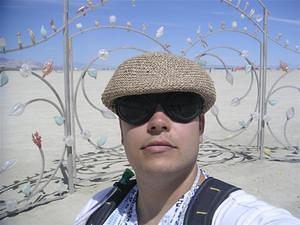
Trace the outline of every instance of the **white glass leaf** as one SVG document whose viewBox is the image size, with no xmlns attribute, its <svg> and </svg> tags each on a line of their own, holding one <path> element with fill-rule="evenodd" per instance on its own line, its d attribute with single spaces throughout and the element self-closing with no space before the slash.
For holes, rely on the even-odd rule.
<svg viewBox="0 0 300 225">
<path fill-rule="evenodd" d="M 98 53 L 98 56 L 100 60 L 106 60 L 108 58 L 109 54 L 109 52 L 105 49 L 100 49 Z"/>
<path fill-rule="evenodd" d="M 72 137 L 73 136 L 68 136 L 64 138 L 64 141 L 67 146 L 71 147 L 73 145 L 74 141 Z"/>
<path fill-rule="evenodd" d="M 189 36 L 186 40 L 189 45 L 192 45 L 193 43 L 192 39 L 191 39 Z"/>
<path fill-rule="evenodd" d="M 100 147 L 104 145 L 107 141 L 107 137 L 105 136 L 100 136 L 97 141 L 97 146 Z"/>
<path fill-rule="evenodd" d="M 286 114 L 287 120 L 289 120 L 293 118 L 295 114 L 295 108 L 294 107 L 291 107 L 287 110 Z"/>
<path fill-rule="evenodd" d="M 235 29 L 236 29 L 238 25 L 237 22 L 238 21 L 232 21 L 232 28 Z"/>
<path fill-rule="evenodd" d="M 17 208 L 17 200 L 13 199 L 8 199 L 10 200 L 5 200 L 6 208 L 7 211 L 10 212 L 15 211 Z"/>
<path fill-rule="evenodd" d="M 77 29 L 82 30 L 83 26 L 82 23 L 77 23 L 76 26 Z"/>
<path fill-rule="evenodd" d="M 254 9 L 251 9 L 249 13 L 249 17 L 252 17 L 254 15 L 255 11 Z"/>
<path fill-rule="evenodd" d="M 298 45 L 295 46 L 296 51 L 299 51 L 300 50 L 300 46 Z"/>
<path fill-rule="evenodd" d="M 164 35 L 164 26 L 162 26 L 158 28 L 156 32 L 156 38 L 158 39 Z"/>
<path fill-rule="evenodd" d="M 44 25 L 42 25 L 40 31 L 41 34 L 44 39 L 47 38 L 47 31 Z"/>
<path fill-rule="evenodd" d="M 63 125 L 65 120 L 64 117 L 60 116 L 54 116 L 55 123 L 59 126 Z"/>
<path fill-rule="evenodd" d="M 226 71 L 226 76 L 225 77 L 227 82 L 231 84 L 232 86 L 233 84 L 234 79 L 232 74 L 228 71 Z"/>
<path fill-rule="evenodd" d="M 6 73 L 5 72 L 1 72 L 0 75 L 0 87 L 2 87 L 6 85 L 8 83 L 9 79 Z"/>
<path fill-rule="evenodd" d="M 241 19 L 244 19 L 246 17 L 244 16 L 246 15 L 242 14 L 240 15 Z"/>
<path fill-rule="evenodd" d="M 32 189 L 30 183 L 29 182 L 25 184 L 24 184 L 21 189 L 22 193 L 27 197 L 30 196 L 30 195 L 32 191 Z"/>
<path fill-rule="evenodd" d="M 16 160 L 12 159 L 13 160 L 8 160 L 4 162 L 2 166 L 0 168 L 0 174 L 6 171 L 11 168 L 16 164 Z"/>
<path fill-rule="evenodd" d="M 259 24 L 263 19 L 264 18 L 260 15 L 256 15 L 256 20 Z"/>
<path fill-rule="evenodd" d="M 248 29 L 246 26 L 242 28 L 244 29 L 243 30 L 246 32 Z"/>
<path fill-rule="evenodd" d="M 201 33 L 201 27 L 199 25 L 196 31 L 197 36 L 199 36 Z"/>
<path fill-rule="evenodd" d="M 240 54 L 242 57 L 248 57 L 248 50 L 242 50 Z"/>
<path fill-rule="evenodd" d="M 94 22 L 96 27 L 99 27 L 100 26 L 100 22 L 98 20 L 94 20 L 96 21 Z"/>
<path fill-rule="evenodd" d="M 210 112 L 211 110 L 211 112 L 214 116 L 218 116 L 219 110 L 217 106 L 215 105 L 214 104 L 211 108 Z"/>
<path fill-rule="evenodd" d="M 289 40 L 286 40 L 284 46 L 287 47 L 288 47 L 289 44 Z"/>
<path fill-rule="evenodd" d="M 12 116 L 17 116 L 21 115 L 24 111 L 25 109 L 25 105 L 21 103 L 18 103 L 14 105 L 11 109 L 9 115 Z"/>
<path fill-rule="evenodd" d="M 115 25 L 117 20 L 117 17 L 113 15 L 112 14 L 109 18 L 109 21 L 110 25 Z"/>
<path fill-rule="evenodd" d="M 275 99 L 271 99 L 267 102 L 272 106 L 275 106 L 278 102 L 279 101 Z"/>
<path fill-rule="evenodd" d="M 132 28 L 133 26 L 131 22 L 129 20 L 126 24 L 128 29 Z"/>
<path fill-rule="evenodd" d="M 211 23 L 209 23 L 208 26 L 210 32 L 213 32 L 213 27 Z"/>
<path fill-rule="evenodd" d="M 97 69 L 93 68 L 89 68 L 91 69 L 87 69 L 89 70 L 87 71 L 89 76 L 95 79 L 97 78 Z"/>
<path fill-rule="evenodd" d="M 236 97 L 232 99 L 231 102 L 231 106 L 237 107 L 236 106 L 240 105 L 240 98 L 238 97 Z"/>
<path fill-rule="evenodd" d="M 248 3 L 250 2 L 246 2 L 243 10 L 246 11 L 250 4 Z"/>
<path fill-rule="evenodd" d="M 23 76 L 25 78 L 29 77 L 32 73 L 32 70 L 30 66 L 26 64 L 22 64 L 20 70 L 19 69 L 21 76 Z"/>
<path fill-rule="evenodd" d="M 114 113 L 109 110 L 105 109 L 106 110 L 101 110 L 101 113 L 104 118 L 109 119 L 116 119 L 117 118 Z"/>
<path fill-rule="evenodd" d="M 267 123 L 271 120 L 271 116 L 267 114 L 263 117 L 263 120 Z"/>
<path fill-rule="evenodd" d="M 236 7 L 239 8 L 240 6 L 241 0 L 238 0 L 236 4 Z"/>
<path fill-rule="evenodd" d="M 91 132 L 89 130 L 83 129 L 81 132 L 81 137 L 85 140 L 87 140 L 91 138 Z"/>
</svg>

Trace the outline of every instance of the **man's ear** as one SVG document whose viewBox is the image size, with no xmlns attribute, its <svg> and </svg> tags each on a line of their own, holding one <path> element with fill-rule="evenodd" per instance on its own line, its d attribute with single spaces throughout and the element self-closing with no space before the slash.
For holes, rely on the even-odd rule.
<svg viewBox="0 0 300 225">
<path fill-rule="evenodd" d="M 199 116 L 199 127 L 200 135 L 202 135 L 204 131 L 205 123 L 205 116 L 202 112 Z"/>
</svg>

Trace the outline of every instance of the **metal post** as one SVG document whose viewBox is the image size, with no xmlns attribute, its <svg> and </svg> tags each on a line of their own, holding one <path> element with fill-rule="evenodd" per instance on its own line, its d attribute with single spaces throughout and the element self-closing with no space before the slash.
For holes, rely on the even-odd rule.
<svg viewBox="0 0 300 225">
<path fill-rule="evenodd" d="M 259 93 L 259 109 L 258 130 L 258 142 L 257 142 L 259 150 L 260 155 L 259 158 L 263 160 L 264 144 L 264 133 L 265 123 L 264 118 L 266 114 L 266 98 L 265 100 L 266 92 L 266 86 L 267 66 L 267 55 L 268 45 L 267 40 L 268 42 L 267 35 L 268 30 L 267 28 L 268 12 L 266 8 L 264 6 L 263 37 L 263 42 L 261 50 L 260 48 L 261 54 L 261 66 L 260 70 Z"/>
<path fill-rule="evenodd" d="M 69 137 L 72 136 L 71 123 L 71 106 L 70 85 L 70 76 L 69 71 L 70 67 L 70 63 L 69 58 L 70 60 L 69 31 L 69 0 L 64 0 L 64 32 L 63 30 L 64 38 L 64 82 L 65 104 L 65 116 L 64 114 L 65 122 L 65 137 Z M 72 149 L 74 145 L 74 143 L 72 146 L 64 145 L 67 149 L 67 168 L 69 177 L 68 182 L 68 186 L 70 193 L 74 193 L 73 171 L 73 156 Z"/>
</svg>

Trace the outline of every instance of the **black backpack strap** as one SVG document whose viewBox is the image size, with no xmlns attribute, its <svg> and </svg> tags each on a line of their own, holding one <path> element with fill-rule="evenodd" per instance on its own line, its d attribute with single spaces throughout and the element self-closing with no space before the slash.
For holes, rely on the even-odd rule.
<svg viewBox="0 0 300 225">
<path fill-rule="evenodd" d="M 87 225 L 100 225 L 104 224 L 104 223 L 111 214 L 118 206 L 126 196 L 129 192 L 136 184 L 136 180 L 127 180 L 131 178 L 126 179 L 126 181 L 122 180 L 124 177 L 124 172 L 122 179 L 114 184 L 114 189 L 115 187 L 114 193 L 96 210 L 91 214 L 86 224 Z"/>
<path fill-rule="evenodd" d="M 223 201 L 228 197 L 230 193 L 240 189 L 232 185 L 214 178 L 209 177 L 202 183 L 191 200 L 191 201 L 185 214 L 184 225 L 210 225 L 213 217 L 216 210 Z"/>
</svg>

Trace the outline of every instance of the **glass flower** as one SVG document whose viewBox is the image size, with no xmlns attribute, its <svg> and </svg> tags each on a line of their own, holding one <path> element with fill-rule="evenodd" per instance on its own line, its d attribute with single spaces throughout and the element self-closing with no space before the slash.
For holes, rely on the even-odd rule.
<svg viewBox="0 0 300 225">
<path fill-rule="evenodd" d="M 77 23 L 76 26 L 77 29 L 81 31 L 82 31 L 83 27 L 82 23 Z"/>
<path fill-rule="evenodd" d="M 232 28 L 235 29 L 236 29 L 238 25 L 237 26 L 237 21 L 232 21 Z"/>
<path fill-rule="evenodd" d="M 49 74 L 53 71 L 53 64 L 54 64 L 53 60 L 50 59 L 50 60 L 43 65 L 42 69 L 43 77 L 44 77 Z"/>
<path fill-rule="evenodd" d="M 81 132 L 81 137 L 85 140 L 87 140 L 91 138 L 91 132 L 88 130 L 83 129 Z"/>
<path fill-rule="evenodd" d="M 59 126 L 63 125 L 65 120 L 64 117 L 60 116 L 54 116 L 55 123 Z"/>
<path fill-rule="evenodd" d="M 63 139 L 63 140 L 68 147 L 72 147 L 73 146 L 74 140 L 72 136 L 68 136 Z"/>
<path fill-rule="evenodd" d="M 42 141 L 41 137 L 38 132 L 34 132 L 36 133 L 32 134 L 32 140 L 35 145 L 40 149 L 42 148 Z"/>
<path fill-rule="evenodd" d="M 97 146 L 100 147 L 104 145 L 107 141 L 107 137 L 105 136 L 100 136 L 97 141 Z"/>
<path fill-rule="evenodd" d="M 293 118 L 295 114 L 295 108 L 293 107 L 291 107 L 287 110 L 286 115 L 287 120 L 289 120 Z"/>
<path fill-rule="evenodd" d="M 89 68 L 87 72 L 89 76 L 95 79 L 97 78 L 97 69 L 93 68 L 90 68 L 90 70 Z"/>
<path fill-rule="evenodd" d="M 192 45 L 193 43 L 192 39 L 191 39 L 189 36 L 186 40 L 189 45 Z"/>
<path fill-rule="evenodd" d="M 240 105 L 240 98 L 238 97 L 236 97 L 231 100 L 231 105 L 235 107 L 239 105 Z"/>
<path fill-rule="evenodd" d="M 226 71 L 226 76 L 225 77 L 226 81 L 232 85 L 233 85 L 233 81 L 234 79 L 232 74 L 228 71 Z"/>
</svg>

